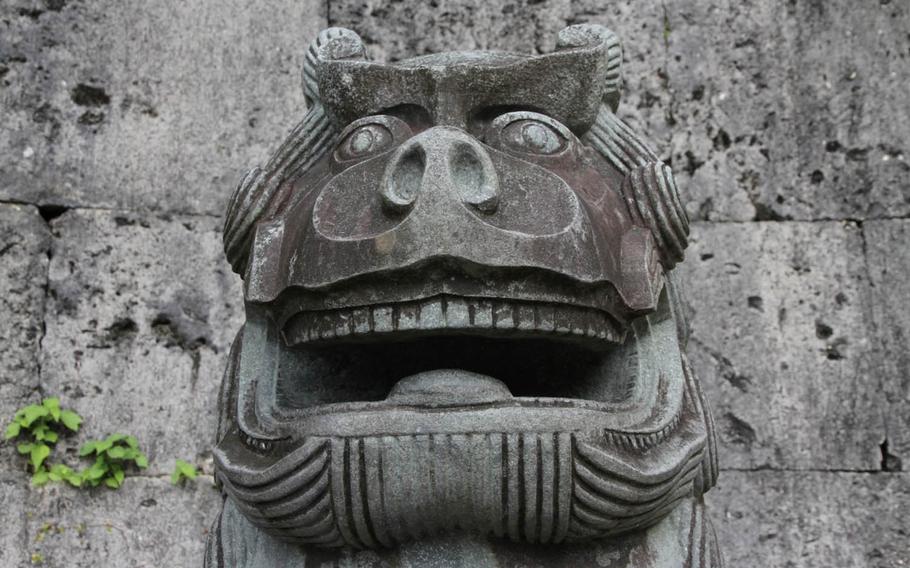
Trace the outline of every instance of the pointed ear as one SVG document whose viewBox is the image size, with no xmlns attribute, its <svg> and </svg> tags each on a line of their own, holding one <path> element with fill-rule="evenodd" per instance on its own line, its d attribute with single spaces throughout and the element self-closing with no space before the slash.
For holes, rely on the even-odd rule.
<svg viewBox="0 0 910 568">
<path fill-rule="evenodd" d="M 620 102 L 622 82 L 621 72 L 622 52 L 620 40 L 614 32 L 603 26 L 592 24 L 577 24 L 563 29 L 558 35 L 556 49 L 560 50 L 573 49 L 600 44 L 603 50 L 605 77 L 603 97 L 604 102 L 615 112 Z"/>
<path fill-rule="evenodd" d="M 322 62 L 332 60 L 367 60 L 365 46 L 357 33 L 346 28 L 332 27 L 322 31 L 310 45 L 307 51 L 303 68 L 303 87 L 305 98 L 308 108 L 319 102 L 318 76 Z"/>
</svg>

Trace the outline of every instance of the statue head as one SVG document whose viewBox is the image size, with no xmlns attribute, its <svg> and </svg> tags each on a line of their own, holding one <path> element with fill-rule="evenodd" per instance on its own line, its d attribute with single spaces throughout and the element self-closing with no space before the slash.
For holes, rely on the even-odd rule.
<svg viewBox="0 0 910 568">
<path fill-rule="evenodd" d="M 495 52 L 446 52 L 393 63 L 368 62 L 360 37 L 347 29 L 325 29 L 308 49 L 303 77 L 308 113 L 265 167 L 249 171 L 230 202 L 224 233 L 226 256 L 245 282 L 246 322 L 233 348 L 221 398 L 221 422 L 215 454 L 218 476 L 227 494 L 251 522 L 285 541 L 322 546 L 381 547 L 446 532 L 468 531 L 528 542 L 556 543 L 614 536 L 656 524 L 683 499 L 706 492 L 716 477 L 711 421 L 684 354 L 686 331 L 671 272 L 684 255 L 689 225 L 671 173 L 646 142 L 615 114 L 621 98 L 620 45 L 613 32 L 596 25 L 576 25 L 560 32 L 555 52 L 537 56 Z"/>
</svg>

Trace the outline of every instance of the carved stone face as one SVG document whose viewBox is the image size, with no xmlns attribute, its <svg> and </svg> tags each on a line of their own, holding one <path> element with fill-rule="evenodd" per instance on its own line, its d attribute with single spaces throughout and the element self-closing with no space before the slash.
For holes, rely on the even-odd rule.
<svg viewBox="0 0 910 568">
<path fill-rule="evenodd" d="M 669 168 L 613 113 L 619 100 L 619 45 L 614 35 L 602 27 L 582 25 L 563 30 L 555 53 L 542 56 L 468 52 L 433 55 L 393 64 L 367 63 L 358 37 L 348 30 L 326 29 L 310 49 L 304 77 L 310 112 L 267 166 L 249 173 L 233 198 L 226 221 L 225 242 L 228 258 L 245 279 L 247 322 L 235 344 L 222 395 L 222 421 L 215 456 L 225 491 L 252 522 L 282 539 L 314 545 L 378 547 L 448 531 L 470 531 L 532 542 L 558 542 L 610 536 L 653 525 L 685 498 L 706 491 L 716 476 L 709 419 L 682 350 L 685 332 L 668 272 L 682 259 L 688 227 Z"/>
</svg>

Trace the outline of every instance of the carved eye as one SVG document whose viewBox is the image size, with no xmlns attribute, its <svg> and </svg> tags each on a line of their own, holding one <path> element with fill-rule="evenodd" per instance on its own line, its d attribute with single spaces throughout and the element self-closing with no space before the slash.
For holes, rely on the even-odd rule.
<svg viewBox="0 0 910 568">
<path fill-rule="evenodd" d="M 390 146 L 392 139 L 391 132 L 384 126 L 377 124 L 366 124 L 355 129 L 347 135 L 338 147 L 336 152 L 339 160 L 344 161 L 361 158 L 380 151 Z"/>
<path fill-rule="evenodd" d="M 347 127 L 342 135 L 341 140 L 335 151 L 335 159 L 340 162 L 345 162 L 363 159 L 389 149 L 395 144 L 401 142 L 411 134 L 410 128 L 402 120 L 389 116 L 374 116 L 358 120 Z"/>
<path fill-rule="evenodd" d="M 533 155 L 550 156 L 560 154 L 566 149 L 573 138 L 569 130 L 558 122 L 544 115 L 531 112 L 513 112 L 501 116 L 494 120 L 490 127 L 490 131 L 487 137 L 490 144 L 502 146 L 511 150 Z"/>
</svg>

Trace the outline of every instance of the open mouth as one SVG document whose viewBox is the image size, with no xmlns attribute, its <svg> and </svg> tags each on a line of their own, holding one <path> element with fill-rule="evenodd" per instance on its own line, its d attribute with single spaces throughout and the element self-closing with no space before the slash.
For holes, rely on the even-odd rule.
<svg viewBox="0 0 910 568">
<path fill-rule="evenodd" d="M 705 425 L 698 397 L 679 350 L 676 327 L 665 291 L 656 312 L 633 320 L 625 330 L 592 309 L 540 303 L 437 296 L 416 302 L 296 314 L 280 325 L 265 311 L 249 310 L 242 342 L 227 373 L 237 381 L 230 391 L 233 423 L 214 452 L 220 480 L 249 520 L 285 541 L 324 546 L 386 547 L 427 534 L 468 530 L 532 542 L 555 542 L 605 537 L 655 523 L 705 481 Z M 436 509 L 453 511 L 451 515 L 428 514 Z"/>
</svg>

